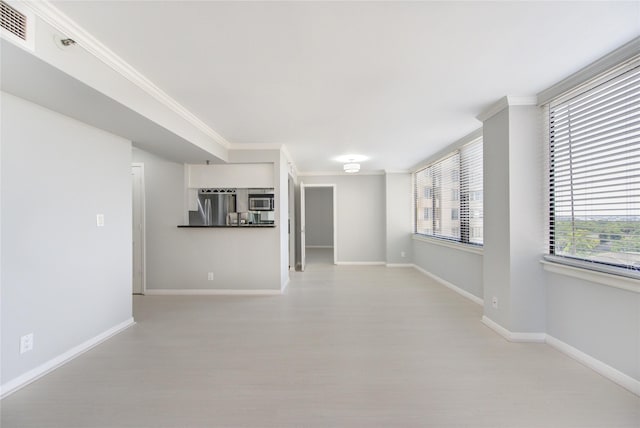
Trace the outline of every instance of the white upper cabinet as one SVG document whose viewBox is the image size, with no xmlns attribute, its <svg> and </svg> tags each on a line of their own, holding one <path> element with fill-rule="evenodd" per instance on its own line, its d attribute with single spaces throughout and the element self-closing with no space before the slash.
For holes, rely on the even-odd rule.
<svg viewBox="0 0 640 428">
<path fill-rule="evenodd" d="M 188 165 L 188 188 L 210 188 L 217 187 L 240 188 L 274 188 L 274 163 L 263 163 L 261 164 L 230 164 L 200 165 L 194 164 Z"/>
</svg>

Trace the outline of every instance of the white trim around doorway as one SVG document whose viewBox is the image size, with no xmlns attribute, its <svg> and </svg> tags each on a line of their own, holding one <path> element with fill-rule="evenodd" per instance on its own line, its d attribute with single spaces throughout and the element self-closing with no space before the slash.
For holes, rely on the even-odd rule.
<svg viewBox="0 0 640 428">
<path fill-rule="evenodd" d="M 146 273 L 146 256 L 147 252 L 146 245 L 146 194 L 145 171 L 144 163 L 138 162 L 133 162 L 130 168 L 139 167 L 141 174 L 140 195 L 141 235 L 142 255 L 141 259 L 142 292 L 143 296 L 146 292 L 146 281 L 147 277 Z M 132 265 L 132 270 L 136 267 Z M 132 204 L 132 210 L 133 208 L 133 202 Z M 133 229 L 131 233 L 134 233 Z"/>
<path fill-rule="evenodd" d="M 339 264 L 338 261 L 338 235 L 337 231 L 338 227 L 337 214 L 338 210 L 337 197 L 337 184 L 306 184 L 305 182 L 304 187 L 307 188 L 332 188 L 333 200 L 333 264 L 335 265 Z"/>
</svg>

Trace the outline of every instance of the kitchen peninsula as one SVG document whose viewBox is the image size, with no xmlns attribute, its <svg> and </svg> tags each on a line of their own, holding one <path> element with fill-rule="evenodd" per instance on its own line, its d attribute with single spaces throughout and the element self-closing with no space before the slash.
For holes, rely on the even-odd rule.
<svg viewBox="0 0 640 428">
<path fill-rule="evenodd" d="M 144 163 L 146 176 L 147 240 L 147 284 L 146 293 L 151 294 L 280 294 L 289 276 L 289 254 L 287 220 L 289 209 L 287 202 L 287 161 L 279 150 L 260 151 L 244 150 L 230 151 L 228 164 L 188 164 L 171 162 L 138 149 L 134 153 L 134 162 Z M 243 204 L 230 208 L 227 213 L 260 211 L 249 208 L 249 194 L 258 189 L 274 197 L 273 211 L 260 217 L 260 221 L 274 221 L 266 225 L 226 225 L 219 227 L 190 224 L 189 216 L 198 215 L 199 207 L 200 189 L 226 190 Z M 215 209 L 211 202 L 211 216 Z M 224 198 L 233 199 L 232 195 Z"/>
<path fill-rule="evenodd" d="M 243 224 L 241 225 L 178 225 L 177 228 L 235 228 L 233 229 L 242 228 L 273 228 L 277 227 L 273 224 Z"/>
<path fill-rule="evenodd" d="M 275 227 L 274 207 L 274 188 L 201 188 L 196 190 L 195 208 L 188 211 L 188 227 Z"/>
</svg>

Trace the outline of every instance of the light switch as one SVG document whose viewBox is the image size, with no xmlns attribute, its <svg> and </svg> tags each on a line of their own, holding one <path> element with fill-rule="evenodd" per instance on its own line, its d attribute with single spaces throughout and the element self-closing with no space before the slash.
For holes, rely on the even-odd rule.
<svg viewBox="0 0 640 428">
<path fill-rule="evenodd" d="M 103 227 L 104 225 L 104 214 L 97 214 L 96 219 L 97 223 L 97 227 Z"/>
</svg>

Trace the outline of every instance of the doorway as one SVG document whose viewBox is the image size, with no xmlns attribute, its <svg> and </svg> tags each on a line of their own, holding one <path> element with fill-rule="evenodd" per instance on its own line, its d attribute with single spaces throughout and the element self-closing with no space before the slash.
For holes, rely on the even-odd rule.
<svg viewBox="0 0 640 428">
<path fill-rule="evenodd" d="M 301 270 L 305 270 L 307 264 L 316 265 L 337 264 L 337 199 L 336 184 L 307 184 L 301 183 L 300 197 L 301 211 Z"/>
<path fill-rule="evenodd" d="M 144 164 L 140 163 L 133 163 L 132 166 L 132 294 L 144 294 L 146 289 L 146 256 L 145 233 L 145 198 L 144 175 Z"/>
</svg>

